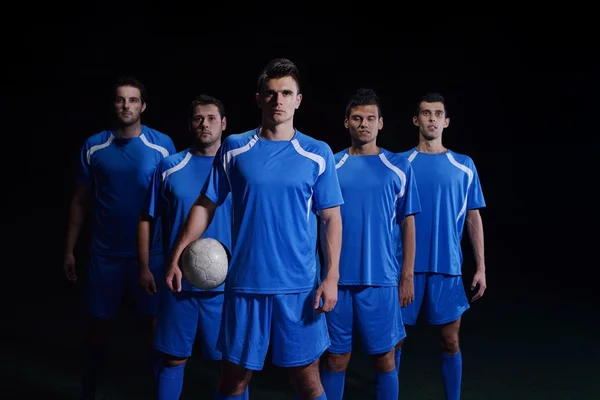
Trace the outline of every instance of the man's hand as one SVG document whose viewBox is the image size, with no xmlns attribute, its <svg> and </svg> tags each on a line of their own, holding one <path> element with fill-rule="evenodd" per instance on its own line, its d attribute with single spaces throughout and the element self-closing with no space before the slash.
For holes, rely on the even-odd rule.
<svg viewBox="0 0 600 400">
<path fill-rule="evenodd" d="M 410 277 L 402 277 L 400 281 L 399 290 L 399 295 L 400 303 L 401 307 L 406 307 L 414 301 L 414 280 L 412 276 Z"/>
<path fill-rule="evenodd" d="M 173 292 L 180 292 L 182 288 L 182 283 L 181 285 L 182 277 L 182 272 L 177 264 L 171 264 L 167 270 L 166 275 L 166 284 L 169 289 Z"/>
<path fill-rule="evenodd" d="M 486 283 L 486 279 L 485 272 L 479 270 L 475 273 L 471 287 L 472 292 L 478 288 L 477 293 L 472 297 L 471 301 L 475 301 L 482 297 L 485 291 L 487 286 Z"/>
<path fill-rule="evenodd" d="M 338 296 L 338 280 L 331 278 L 325 278 L 317 290 L 314 302 L 314 309 L 318 312 L 330 312 L 335 306 L 337 302 Z M 323 306 L 320 305 L 322 299 L 323 301 Z"/>
<path fill-rule="evenodd" d="M 146 267 L 140 274 L 140 284 L 142 288 L 148 295 L 153 295 L 157 293 L 157 289 L 154 277 L 151 271 Z"/>
<path fill-rule="evenodd" d="M 68 280 L 73 283 L 76 283 L 78 278 L 76 274 L 75 262 L 75 258 L 73 254 L 66 254 L 64 259 L 63 266 L 63 272 L 67 280 Z"/>
</svg>

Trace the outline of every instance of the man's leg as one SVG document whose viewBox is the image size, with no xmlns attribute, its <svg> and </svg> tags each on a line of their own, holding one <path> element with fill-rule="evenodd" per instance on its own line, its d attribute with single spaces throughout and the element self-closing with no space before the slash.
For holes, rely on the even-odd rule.
<svg viewBox="0 0 600 400">
<path fill-rule="evenodd" d="M 399 379 L 395 363 L 395 346 L 407 336 L 403 324 L 397 287 L 365 287 L 355 293 L 354 301 L 356 326 L 366 353 L 371 355 L 373 365 L 375 372 L 375 398 L 381 400 L 398 399 Z"/>
<path fill-rule="evenodd" d="M 178 400 L 182 392 L 184 379 L 184 371 L 187 359 L 191 356 L 194 342 L 196 336 L 199 316 L 199 304 L 198 297 L 201 293 L 187 292 L 173 293 L 163 286 L 157 294 L 159 302 L 154 340 L 154 348 L 162 355 L 160 367 L 157 376 L 157 400 Z"/>
<path fill-rule="evenodd" d="M 442 374 L 447 400 L 460 400 L 462 377 L 462 357 L 459 344 L 459 333 L 461 316 L 469 307 L 462 280 L 460 276 L 451 276 L 440 274 L 432 274 L 428 280 L 427 296 L 428 318 L 428 323 L 439 327 L 442 350 Z"/>
<path fill-rule="evenodd" d="M 289 368 L 291 383 L 299 399 L 306 400 L 322 400 L 327 398 L 320 380 L 319 367 L 319 360 L 322 354 L 328 349 L 331 344 L 328 332 L 326 319 L 324 314 L 316 312 L 313 307 L 315 295 L 315 291 L 300 293 L 279 295 L 273 296 L 273 317 L 272 324 L 273 364 L 280 367 Z"/>
<path fill-rule="evenodd" d="M 243 294 L 232 292 L 226 292 L 223 299 L 222 318 L 218 341 L 218 349 L 222 354 L 223 359 L 221 376 L 215 398 L 217 400 L 248 400 L 248 387 L 251 377 L 252 370 L 262 370 L 267 352 L 269 347 L 274 296 L 268 295 L 259 295 Z"/>
<path fill-rule="evenodd" d="M 327 396 L 328 400 L 342 400 L 344 392 L 346 371 L 350 360 L 352 347 L 353 321 L 353 297 L 352 288 L 340 286 L 338 292 L 338 300 L 334 309 L 325 315 L 326 320 L 331 343 L 325 355 L 324 359 L 325 363 L 321 371 L 321 381 Z"/>
<path fill-rule="evenodd" d="M 85 294 L 86 310 L 88 317 L 82 364 L 82 400 L 91 400 L 95 398 L 98 377 L 102 374 L 109 332 L 113 321 L 117 316 L 125 288 L 125 273 L 123 260 L 118 258 L 90 255 Z"/>
<path fill-rule="evenodd" d="M 141 287 L 139 281 L 139 267 L 137 260 L 133 259 L 128 267 L 129 277 L 129 288 L 137 304 L 138 310 L 140 316 L 139 325 L 140 333 L 146 346 L 147 360 L 148 370 L 154 380 L 157 381 L 162 359 L 162 355 L 154 349 L 154 333 L 156 325 L 156 318 L 158 307 L 158 295 L 148 295 Z M 162 253 L 150 255 L 149 264 L 150 269 L 154 276 L 158 291 L 163 290 L 167 290 L 165 285 L 161 281 L 164 274 L 164 257 Z"/>
<path fill-rule="evenodd" d="M 401 312 L 402 322 L 405 327 L 417 325 L 416 324 L 425 296 L 427 280 L 427 274 L 423 273 L 414 273 L 414 299 L 412 303 L 400 309 Z M 402 346 L 406 338 L 402 338 L 395 348 L 395 356 L 394 354 L 396 371 L 399 375 L 401 362 Z M 399 394 L 400 392 L 400 379 L 399 377 Z"/>
</svg>

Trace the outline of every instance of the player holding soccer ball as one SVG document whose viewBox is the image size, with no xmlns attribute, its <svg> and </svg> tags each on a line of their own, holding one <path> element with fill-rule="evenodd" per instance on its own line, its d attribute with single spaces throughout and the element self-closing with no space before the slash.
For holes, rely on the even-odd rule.
<svg viewBox="0 0 600 400">
<path fill-rule="evenodd" d="M 470 307 L 465 292 L 462 279 L 462 259 L 461 240 L 465 223 L 473 247 L 476 265 L 476 271 L 470 287 L 477 291 L 471 300 L 476 300 L 482 296 L 486 288 L 483 224 L 479 210 L 486 206 L 476 167 L 472 159 L 468 156 L 451 151 L 442 145 L 442 132 L 450 124 L 445 101 L 439 93 L 424 95 L 419 101 L 413 121 L 419 132 L 419 141 L 416 147 L 401 154 L 409 159 L 415 174 L 423 211 L 415 217 L 417 247 L 414 270 L 415 302 L 402 309 L 403 319 L 406 325 L 414 325 L 422 307 L 426 322 L 439 328 L 442 347 L 442 374 L 447 400 L 460 399 L 462 374 L 462 357 L 459 344 L 459 331 L 462 314 Z"/>
<path fill-rule="evenodd" d="M 191 103 L 190 110 L 189 128 L 193 138 L 192 146 L 188 149 L 163 159 L 159 164 L 152 178 L 147 206 L 138 226 L 138 249 L 140 260 L 140 282 L 148 294 L 154 294 L 161 285 L 164 289 L 164 280 L 157 285 L 148 267 L 150 234 L 156 221 L 160 219 L 168 241 L 165 245 L 165 253 L 169 255 L 188 213 L 198 196 L 199 188 L 204 184 L 212 166 L 214 157 L 221 144 L 222 133 L 226 128 L 225 110 L 221 101 L 208 95 L 200 95 Z M 159 304 L 155 341 L 155 348 L 164 355 L 158 374 L 157 400 L 179 400 L 182 391 L 186 361 L 191 355 L 195 337 L 199 328 L 204 357 L 211 360 L 221 360 L 221 354 L 216 348 L 223 303 L 223 285 L 208 291 L 197 289 L 183 278 L 177 291 L 158 290 Z M 217 239 L 227 248 L 231 248 L 231 201 L 229 195 L 215 211 L 213 220 L 201 236 Z"/>
<path fill-rule="evenodd" d="M 292 385 L 301 400 L 327 399 L 319 378 L 319 357 L 330 345 L 324 313 L 332 310 L 337 300 L 342 225 L 339 207 L 343 202 L 340 190 L 332 151 L 326 143 L 314 139 L 294 129 L 294 114 L 302 101 L 297 65 L 286 59 L 276 59 L 269 62 L 259 77 L 256 98 L 262 113 L 262 125 L 255 129 L 227 137 L 218 152 L 210 175 L 189 215 L 180 239 L 174 249 L 167 278 L 174 289 L 179 291 L 182 272 L 177 264 L 185 247 L 207 229 L 218 205 L 222 204 L 230 192 L 232 197 L 232 259 L 227 279 L 219 346 L 223 353 L 223 371 L 215 399 L 242 400 L 253 370 L 261 370 L 270 344 L 275 365 L 288 368 Z M 327 271 L 322 282 L 318 284 L 313 240 L 315 236 L 312 214 L 313 206 L 320 213 L 322 240 Z"/>
<path fill-rule="evenodd" d="M 144 293 L 139 285 L 135 243 L 137 220 L 142 209 L 151 177 L 159 161 L 175 152 L 175 146 L 168 136 L 141 124 L 141 117 L 146 107 L 146 91 L 141 82 L 131 78 L 119 79 L 115 87 L 114 108 L 117 125 L 116 129 L 103 131 L 88 138 L 82 147 L 77 182 L 77 189 L 72 201 L 65 250 L 64 271 L 68 280 L 77 282 L 74 249 L 88 210 L 92 212 L 92 233 L 86 294 L 90 321 L 84 354 L 82 392 L 83 399 L 94 399 L 96 390 L 96 379 L 103 361 L 110 324 L 116 318 L 125 291 L 130 291 L 137 304 L 151 357 L 153 352 L 151 346 L 157 302 L 155 298 Z M 149 260 L 147 264 L 152 273 L 163 265 L 163 254 L 161 242 L 161 231 L 156 229 L 149 245 Z"/>
<path fill-rule="evenodd" d="M 322 372 L 322 380 L 329 400 L 339 400 L 343 398 L 346 370 L 350 360 L 353 343 L 353 332 L 358 332 L 365 352 L 371 356 L 375 372 L 375 399 L 398 399 L 398 376 L 396 372 L 394 352 L 395 346 L 406 336 L 400 309 L 413 301 L 413 266 L 415 254 L 415 215 L 420 212 L 420 201 L 412 169 L 407 159 L 378 146 L 377 139 L 383 124 L 380 99 L 372 89 L 360 89 L 350 99 L 346 107 L 345 126 L 350 134 L 351 146 L 335 155 L 336 167 L 345 204 L 341 207 L 343 230 L 338 302 L 334 310 L 326 316 L 332 343 L 326 357 L 327 362 Z M 402 229 L 404 254 L 402 276 L 396 254 L 397 229 Z"/>
</svg>

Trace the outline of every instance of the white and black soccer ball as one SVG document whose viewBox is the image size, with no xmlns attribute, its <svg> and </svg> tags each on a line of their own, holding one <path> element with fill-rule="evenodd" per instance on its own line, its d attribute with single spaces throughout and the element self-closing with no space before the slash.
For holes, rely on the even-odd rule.
<svg viewBox="0 0 600 400">
<path fill-rule="evenodd" d="M 211 238 L 200 238 L 191 243 L 184 251 L 182 255 L 181 266 L 184 278 L 192 285 L 197 288 L 204 290 L 210 290 L 219 286 L 224 283 L 227 275 L 229 262 L 228 253 L 224 246 L 218 240 Z"/>
</svg>

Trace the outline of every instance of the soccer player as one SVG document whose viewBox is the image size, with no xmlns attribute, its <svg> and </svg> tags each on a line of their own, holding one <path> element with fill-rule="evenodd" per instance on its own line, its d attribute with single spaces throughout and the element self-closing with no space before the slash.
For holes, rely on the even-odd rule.
<svg viewBox="0 0 600 400">
<path fill-rule="evenodd" d="M 156 292 L 156 283 L 148 263 L 149 239 L 156 220 L 161 220 L 163 224 L 165 254 L 169 254 L 188 213 L 198 196 L 199 191 L 208 176 L 216 153 L 221 144 L 222 133 L 226 128 L 225 110 L 221 101 L 209 95 L 200 95 L 191 103 L 189 127 L 193 140 L 190 148 L 165 158 L 159 164 L 152 179 L 147 206 L 138 226 L 138 247 L 140 259 L 140 280 L 147 293 L 152 294 Z M 211 360 L 221 360 L 221 354 L 216 348 L 223 302 L 223 285 L 210 291 L 205 291 L 195 288 L 182 277 L 182 290 L 174 292 L 167 290 L 158 290 L 159 304 L 155 337 L 155 348 L 164 355 L 158 379 L 157 400 L 179 400 L 182 391 L 186 361 L 191 355 L 196 335 L 199 328 L 204 358 Z M 229 196 L 222 206 L 217 208 L 213 219 L 203 236 L 218 239 L 226 248 L 231 249 L 231 201 Z M 161 287 L 166 289 L 163 278 Z"/>
<path fill-rule="evenodd" d="M 244 133 L 227 136 L 217 154 L 211 173 L 188 217 L 181 236 L 175 247 L 167 276 L 167 284 L 175 290 L 181 290 L 181 273 L 178 262 L 183 249 L 195 238 L 204 233 L 214 215 L 216 207 L 224 202 L 230 192 L 232 197 L 232 260 L 226 283 L 219 347 L 223 354 L 223 369 L 215 399 L 242 400 L 253 370 L 261 370 L 270 343 L 273 363 L 278 366 L 289 368 L 291 382 L 300 400 L 326 399 L 319 377 L 319 358 L 330 344 L 324 313 L 331 311 L 336 304 L 342 227 L 339 206 L 343 203 L 332 152 L 329 146 L 298 131 L 294 126 L 294 115 L 302 100 L 298 69 L 294 63 L 286 59 L 274 59 L 268 63 L 259 77 L 256 99 L 262 114 L 261 126 Z M 319 212 L 326 272 L 323 281 L 317 285 L 313 207 Z"/>
<path fill-rule="evenodd" d="M 326 316 L 332 343 L 327 352 L 326 362 L 322 372 L 322 379 L 328 400 L 342 400 L 344 391 L 345 373 L 351 356 L 353 331 L 357 332 L 367 354 L 371 355 L 375 376 L 376 399 L 398 399 L 398 376 L 396 372 L 394 352 L 396 344 L 406 336 L 400 309 L 413 300 L 413 266 L 415 254 L 415 232 L 414 215 L 420 212 L 419 197 L 410 164 L 406 159 L 378 146 L 377 141 L 378 134 L 384 125 L 379 96 L 371 89 L 360 89 L 348 100 L 344 123 L 350 134 L 351 146 L 335 155 L 336 167 L 344 201 L 341 209 L 343 228 L 338 301 L 335 309 Z M 397 228 L 403 230 L 404 267 L 400 276 L 400 265 L 396 255 Z"/>
<path fill-rule="evenodd" d="M 444 97 L 436 93 L 424 95 L 420 100 L 413 121 L 419 132 L 419 141 L 417 147 L 400 154 L 408 158 L 414 171 L 423 211 L 415 217 L 416 231 L 416 254 L 414 270 L 415 301 L 401 310 L 405 325 L 415 325 L 421 309 L 428 324 L 438 327 L 442 346 L 442 374 L 447 400 L 460 399 L 462 373 L 462 358 L 459 345 L 459 329 L 462 314 L 470 307 L 463 285 L 461 240 L 465 223 L 473 247 L 476 264 L 476 271 L 470 287 L 475 293 L 471 301 L 479 299 L 484 293 L 486 286 L 483 225 L 479 210 L 486 205 L 478 175 L 473 161 L 469 156 L 457 153 L 444 147 L 442 140 L 442 132 L 450 123 Z"/>
<path fill-rule="evenodd" d="M 75 267 L 74 249 L 88 211 L 92 212 L 92 232 L 89 253 L 89 266 L 85 292 L 88 312 L 90 317 L 83 367 L 82 393 L 83 399 L 94 399 L 96 390 L 96 377 L 100 372 L 110 324 L 117 316 L 124 293 L 128 290 L 137 305 L 150 356 L 157 302 L 156 298 L 145 293 L 139 285 L 139 270 L 136 253 L 136 231 L 138 219 L 143 207 L 151 178 L 157 165 L 162 159 L 175 152 L 175 147 L 169 136 L 141 124 L 141 117 L 146 107 L 146 89 L 137 79 L 123 78 L 116 83 L 114 90 L 114 109 L 116 116 L 116 129 L 105 130 L 87 138 L 81 150 L 79 169 L 76 182 L 77 188 L 71 203 L 63 267 L 67 279 L 75 283 L 78 279 Z M 160 237 L 160 230 L 156 230 L 150 248 L 149 266 L 152 271 L 163 266 L 163 255 Z"/>
</svg>

